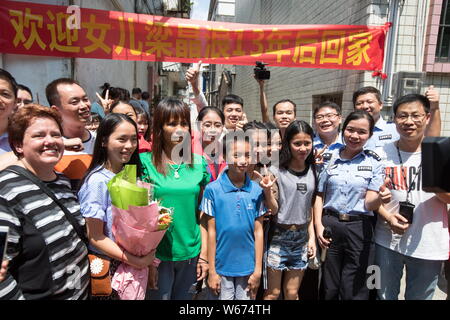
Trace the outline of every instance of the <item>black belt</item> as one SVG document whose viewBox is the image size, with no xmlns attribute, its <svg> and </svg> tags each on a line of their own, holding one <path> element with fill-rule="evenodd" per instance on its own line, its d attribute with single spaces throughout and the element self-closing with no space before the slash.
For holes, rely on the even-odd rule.
<svg viewBox="0 0 450 320">
<path fill-rule="evenodd" d="M 361 214 L 356 215 L 352 215 L 348 214 L 338 213 L 332 210 L 326 209 L 324 209 L 324 213 L 327 215 L 330 215 L 338 218 L 339 220 L 340 221 L 347 222 L 363 220 L 369 218 L 369 216 Z"/>
<path fill-rule="evenodd" d="M 286 224 L 282 224 L 276 223 L 276 226 L 281 228 L 285 230 L 296 231 L 302 229 L 303 229 L 308 225 L 306 224 L 299 225 L 293 224 L 288 225 Z"/>
</svg>

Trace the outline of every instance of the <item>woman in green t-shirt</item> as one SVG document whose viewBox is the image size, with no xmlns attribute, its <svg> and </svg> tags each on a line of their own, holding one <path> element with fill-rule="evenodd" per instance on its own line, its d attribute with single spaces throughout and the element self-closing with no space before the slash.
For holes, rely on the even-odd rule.
<svg viewBox="0 0 450 320">
<path fill-rule="evenodd" d="M 206 239 L 207 235 L 203 218 L 198 210 L 198 205 L 201 198 L 204 186 L 210 181 L 210 176 L 207 171 L 207 164 L 203 157 L 192 154 L 191 143 L 190 110 L 183 102 L 174 98 L 166 98 L 157 105 L 154 111 L 153 142 L 152 152 L 140 153 L 143 170 L 143 180 L 154 184 L 154 198 L 160 200 L 162 206 L 174 209 L 173 223 L 166 233 L 157 250 L 156 257 L 162 261 L 158 268 L 158 289 L 149 291 L 149 299 L 178 300 L 187 300 L 192 299 L 193 293 L 191 289 L 197 281 L 205 278 L 208 270 Z"/>
</svg>

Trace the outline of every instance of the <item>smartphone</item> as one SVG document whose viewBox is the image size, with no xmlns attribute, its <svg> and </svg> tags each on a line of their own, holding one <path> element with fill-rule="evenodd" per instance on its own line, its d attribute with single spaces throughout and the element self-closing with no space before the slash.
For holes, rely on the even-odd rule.
<svg viewBox="0 0 450 320">
<path fill-rule="evenodd" d="M 5 261 L 7 246 L 8 235 L 9 231 L 9 227 L 4 226 L 0 226 L 0 258 L 1 256 L 0 264 L 4 259 Z"/>
<path fill-rule="evenodd" d="M 403 202 L 399 202 L 399 214 L 406 218 L 408 220 L 408 224 L 412 224 L 413 220 L 413 214 L 415 206 L 415 205 L 407 201 Z"/>
</svg>

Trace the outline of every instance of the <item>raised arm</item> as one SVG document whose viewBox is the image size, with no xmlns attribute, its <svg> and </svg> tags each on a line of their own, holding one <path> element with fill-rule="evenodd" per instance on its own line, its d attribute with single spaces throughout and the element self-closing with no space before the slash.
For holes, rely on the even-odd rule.
<svg viewBox="0 0 450 320">
<path fill-rule="evenodd" d="M 270 122 L 267 99 L 265 91 L 265 80 L 254 79 L 258 82 L 260 94 L 260 105 L 262 118 L 262 122 L 267 123 L 265 122 Z"/>
<path fill-rule="evenodd" d="M 194 98 L 192 100 L 195 104 L 197 106 L 197 110 L 199 113 L 201 109 L 207 105 L 207 102 L 203 92 L 200 91 L 199 84 L 199 75 L 202 62 L 203 61 L 199 61 L 199 63 L 194 63 L 192 67 L 187 70 L 185 77 L 186 81 L 188 81 L 191 85 L 194 94 Z"/>
<path fill-rule="evenodd" d="M 425 132 L 425 136 L 440 136 L 441 132 L 441 115 L 439 105 L 439 95 L 438 91 L 433 87 L 435 86 L 430 86 L 425 93 L 425 95 L 430 101 L 430 119 L 429 123 L 426 128 Z"/>
</svg>

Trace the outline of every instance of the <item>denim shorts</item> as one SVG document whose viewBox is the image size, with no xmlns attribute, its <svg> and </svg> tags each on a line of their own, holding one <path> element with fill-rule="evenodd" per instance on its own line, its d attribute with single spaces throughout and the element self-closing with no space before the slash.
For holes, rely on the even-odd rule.
<svg viewBox="0 0 450 320">
<path fill-rule="evenodd" d="M 308 263 L 308 257 L 307 253 L 308 249 L 307 245 L 308 243 L 308 236 L 307 223 L 304 227 L 298 230 L 286 230 L 275 225 L 273 228 L 272 235 L 267 253 L 267 267 L 272 269 L 281 271 L 286 270 L 306 270 Z"/>
</svg>

